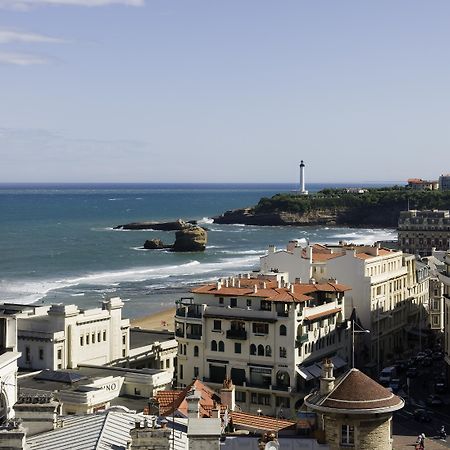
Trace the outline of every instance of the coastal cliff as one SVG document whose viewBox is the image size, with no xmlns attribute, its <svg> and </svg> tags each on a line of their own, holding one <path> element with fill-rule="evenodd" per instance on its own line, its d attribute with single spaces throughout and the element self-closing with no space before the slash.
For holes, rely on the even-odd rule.
<svg viewBox="0 0 450 450">
<path fill-rule="evenodd" d="M 391 188 L 365 189 L 360 192 L 352 192 L 342 189 L 328 189 L 309 196 L 299 195 L 295 193 L 277 194 L 270 198 L 261 198 L 257 205 L 252 207 L 227 211 L 223 214 L 213 218 L 215 223 L 224 224 L 239 224 L 269 226 L 284 226 L 330 225 L 360 227 L 397 227 L 400 212 L 409 209 L 450 209 L 450 191 L 416 191 L 399 187 Z"/>
</svg>

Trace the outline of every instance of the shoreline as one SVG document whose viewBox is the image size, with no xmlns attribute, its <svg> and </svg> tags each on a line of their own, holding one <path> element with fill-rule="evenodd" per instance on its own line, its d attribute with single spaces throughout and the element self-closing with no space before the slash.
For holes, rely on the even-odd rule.
<svg viewBox="0 0 450 450">
<path fill-rule="evenodd" d="M 144 329 L 156 330 L 160 331 L 165 330 L 174 331 L 174 327 L 175 307 L 171 307 L 161 311 L 146 315 L 138 317 L 130 318 L 130 327 L 138 327 Z"/>
</svg>

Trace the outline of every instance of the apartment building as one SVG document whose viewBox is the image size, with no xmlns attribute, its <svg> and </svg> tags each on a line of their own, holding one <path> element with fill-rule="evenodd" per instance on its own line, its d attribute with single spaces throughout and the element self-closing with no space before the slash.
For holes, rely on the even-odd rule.
<svg viewBox="0 0 450 450">
<path fill-rule="evenodd" d="M 34 370 L 75 368 L 80 364 L 92 364 L 101 365 L 128 356 L 129 350 L 129 320 L 121 318 L 123 303 L 120 298 L 112 298 L 102 302 L 101 308 L 95 308 L 81 311 L 76 305 L 68 305 L 58 304 L 33 306 L 35 305 L 5 304 L 1 305 L 2 310 L 9 314 L 14 314 L 17 318 L 18 349 L 22 354 L 18 362 L 19 367 Z"/>
<path fill-rule="evenodd" d="M 448 251 L 446 255 L 444 260 L 445 266 L 444 270 L 439 276 L 443 284 L 444 304 L 444 344 L 445 360 L 447 367 L 447 376 L 450 383 L 450 251 Z"/>
<path fill-rule="evenodd" d="M 439 189 L 442 190 L 450 190 L 450 174 L 444 174 L 439 177 Z"/>
<path fill-rule="evenodd" d="M 191 298 L 183 298 L 177 305 L 175 321 L 175 333 L 179 346 L 177 380 L 178 386 L 186 386 L 197 377 L 213 387 L 221 387 L 225 378 L 231 378 L 236 387 L 236 402 L 243 411 L 275 415 L 282 409 L 285 417 L 291 417 L 300 406 L 303 398 L 318 381 L 321 370 L 320 364 L 324 357 L 331 357 L 336 367 L 341 370 L 346 366 L 349 350 L 348 328 L 344 318 L 344 294 L 349 288 L 332 280 L 321 283 L 288 283 L 287 274 L 279 273 L 252 278 L 248 275 L 222 280 L 193 289 Z"/>
<path fill-rule="evenodd" d="M 297 241 L 290 241 L 285 250 L 277 251 L 274 246 L 270 246 L 267 255 L 261 257 L 261 272 L 274 271 L 288 272 L 290 283 L 297 279 L 302 281 L 312 279 L 319 281 L 333 278 L 352 288 L 346 295 L 345 310 L 345 317 L 349 318 L 354 309 L 363 327 L 371 331 L 367 337 L 366 348 L 362 359 L 377 373 L 385 362 L 415 343 L 419 322 L 424 323 L 426 319 L 424 308 L 428 308 L 429 286 L 429 278 L 427 268 L 422 266 L 419 271 L 415 256 L 405 254 L 401 251 L 390 250 L 374 246 L 354 245 L 342 243 L 334 246 L 327 246 L 316 244 L 303 246 Z"/>
<path fill-rule="evenodd" d="M 425 180 L 418 178 L 411 178 L 406 181 L 408 182 L 407 187 L 414 190 L 438 190 L 439 188 L 439 181 L 431 181 Z"/>
<path fill-rule="evenodd" d="M 433 250 L 439 250 L 444 251 L 448 249 L 450 244 L 450 211 L 446 210 L 425 210 L 421 211 L 415 210 L 409 211 L 401 211 L 398 224 L 398 240 L 400 248 L 405 252 L 422 256 L 431 255 Z"/>
</svg>

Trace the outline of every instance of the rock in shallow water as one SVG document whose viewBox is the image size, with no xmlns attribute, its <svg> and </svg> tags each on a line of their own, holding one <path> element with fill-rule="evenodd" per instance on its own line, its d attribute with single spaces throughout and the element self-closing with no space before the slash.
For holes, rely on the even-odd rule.
<svg viewBox="0 0 450 450">
<path fill-rule="evenodd" d="M 207 235 L 206 231 L 202 228 L 198 226 L 190 226 L 192 227 L 182 230 L 176 232 L 176 240 L 173 246 L 173 252 L 179 252 L 204 251 L 206 247 L 207 239 Z"/>
</svg>

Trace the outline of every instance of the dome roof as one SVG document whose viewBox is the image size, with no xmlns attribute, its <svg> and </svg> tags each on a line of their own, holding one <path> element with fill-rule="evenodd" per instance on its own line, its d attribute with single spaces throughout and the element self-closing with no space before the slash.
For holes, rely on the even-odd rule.
<svg viewBox="0 0 450 450">
<path fill-rule="evenodd" d="M 305 399 L 308 406 L 315 407 L 319 409 L 334 410 L 345 410 L 346 413 L 361 413 L 362 411 L 373 410 L 374 413 L 396 411 L 404 406 L 403 400 L 357 369 L 352 368 L 336 383 L 336 387 L 327 395 L 322 395 L 319 393 L 312 394 Z"/>
</svg>

